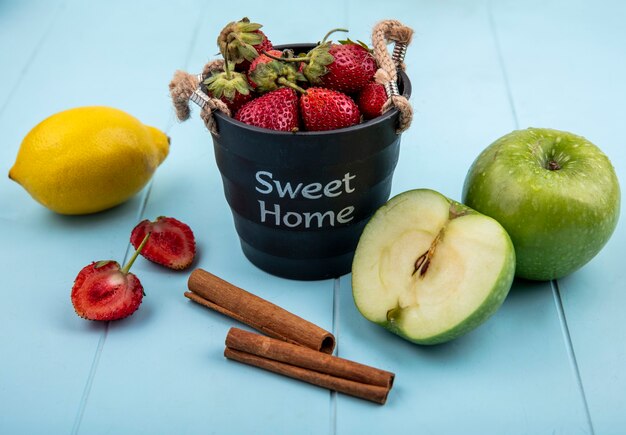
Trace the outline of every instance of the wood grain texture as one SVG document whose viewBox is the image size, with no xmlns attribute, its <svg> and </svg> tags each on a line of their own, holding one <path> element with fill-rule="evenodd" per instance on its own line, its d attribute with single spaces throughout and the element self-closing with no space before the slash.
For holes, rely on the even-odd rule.
<svg viewBox="0 0 626 435">
<path fill-rule="evenodd" d="M 518 2 L 494 2 L 494 18 L 498 28 L 505 66 L 509 76 L 511 92 L 520 126 L 546 126 L 571 131 L 592 141 L 609 156 L 621 181 L 623 195 L 626 170 L 626 150 L 619 132 L 626 115 L 626 85 L 622 78 L 626 76 L 626 30 L 623 25 L 626 15 L 626 6 L 621 2 L 610 1 L 597 4 L 578 2 L 564 4 L 560 2 L 528 2 L 522 7 Z M 558 282 L 557 300 L 562 302 L 565 339 L 572 348 L 571 373 L 578 371 L 592 426 L 596 433 L 615 434 L 622 432 L 626 419 L 622 405 L 626 400 L 626 345 L 626 323 L 622 321 L 622 307 L 626 304 L 624 256 L 626 241 L 624 200 L 622 198 L 621 219 L 611 239 L 600 253 L 583 268 Z M 534 30 L 522 38 L 520 33 L 532 26 Z M 553 23 L 569 23 L 562 26 Z"/>
</svg>

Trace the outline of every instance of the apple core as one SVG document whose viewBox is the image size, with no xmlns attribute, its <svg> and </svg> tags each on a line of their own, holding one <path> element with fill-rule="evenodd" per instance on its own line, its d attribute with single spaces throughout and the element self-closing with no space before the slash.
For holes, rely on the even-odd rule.
<svg viewBox="0 0 626 435">
<path fill-rule="evenodd" d="M 352 277 L 353 296 L 357 307 L 364 317 L 411 341 L 422 344 L 433 344 L 447 341 L 469 332 L 490 317 L 501 304 L 509 291 L 514 276 L 515 256 L 512 244 L 505 230 L 494 220 L 478 213 L 431 190 L 419 189 L 406 192 L 395 197 L 377 211 L 366 227 L 359 241 L 353 262 Z"/>
</svg>

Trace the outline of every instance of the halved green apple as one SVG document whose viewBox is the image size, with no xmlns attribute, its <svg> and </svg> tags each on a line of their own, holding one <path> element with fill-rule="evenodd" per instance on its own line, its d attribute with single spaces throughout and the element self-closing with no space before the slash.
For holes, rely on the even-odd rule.
<svg viewBox="0 0 626 435">
<path fill-rule="evenodd" d="M 391 199 L 377 211 L 365 228 L 357 246 L 352 267 L 352 280 L 353 296 L 357 307 L 364 317 L 415 343 L 424 344 L 442 343 L 463 335 L 487 320 L 501 305 L 509 292 L 515 272 L 515 252 L 508 234 L 498 222 L 432 190 L 420 189 L 405 192 Z"/>
</svg>

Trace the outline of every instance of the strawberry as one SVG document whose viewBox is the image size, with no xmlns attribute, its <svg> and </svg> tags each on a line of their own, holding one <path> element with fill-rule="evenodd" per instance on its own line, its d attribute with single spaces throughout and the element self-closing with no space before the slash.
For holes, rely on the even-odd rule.
<svg viewBox="0 0 626 435">
<path fill-rule="evenodd" d="M 251 101 L 242 107 L 235 115 L 235 119 L 250 125 L 273 130 L 294 132 L 298 130 L 299 123 L 298 104 L 298 98 L 295 91 L 290 88 L 283 87 L 267 93 L 262 96 Z"/>
<path fill-rule="evenodd" d="M 360 123 L 360 112 L 355 102 L 348 96 L 340 92 L 328 89 L 315 87 L 307 89 L 306 93 L 300 97 L 300 111 L 306 131 L 318 131 L 338 129 L 354 125 Z"/>
<path fill-rule="evenodd" d="M 293 52 L 287 49 L 284 53 L 277 50 L 270 50 L 269 52 L 265 52 L 258 57 L 252 62 L 248 75 L 250 85 L 260 92 L 266 92 L 278 89 L 283 86 L 290 87 L 300 93 L 305 91 L 295 83 L 298 81 L 306 81 L 304 75 L 296 70 L 294 64 L 285 61 L 293 59 Z"/>
<path fill-rule="evenodd" d="M 248 18 L 244 18 L 237 22 L 232 22 L 226 25 L 222 30 L 217 40 L 218 46 L 223 57 L 229 61 L 236 65 L 236 70 L 241 71 L 247 71 L 252 61 L 263 51 L 268 51 L 273 49 L 272 43 L 260 29 L 263 25 L 256 23 L 251 23 Z"/>
<path fill-rule="evenodd" d="M 305 56 L 286 61 L 300 62 L 305 64 L 301 71 L 308 81 L 315 86 L 323 87 L 346 93 L 356 93 L 372 79 L 377 69 L 377 64 L 365 43 L 355 43 L 349 40 L 343 41 L 339 44 L 332 44 L 326 41 L 330 34 L 336 31 L 347 31 L 343 29 L 335 29 L 325 36 L 321 43 L 308 52 Z"/>
<path fill-rule="evenodd" d="M 244 74 L 230 70 L 229 62 L 225 61 L 225 71 L 222 72 L 216 71 L 211 76 L 204 80 L 203 84 L 206 86 L 207 94 L 212 97 L 217 98 L 224 102 L 233 114 L 246 103 L 253 99 L 252 89 L 248 83 L 247 78 Z"/>
<path fill-rule="evenodd" d="M 129 316 L 137 310 L 142 301 L 144 294 L 142 285 L 137 277 L 129 271 L 136 258 L 144 247 L 150 235 L 146 234 L 141 243 L 127 264 L 121 270 L 119 263 L 113 260 L 94 262 L 83 268 L 76 277 L 71 293 L 71 300 L 77 314 L 86 319 L 103 321 L 118 320 Z"/>
<path fill-rule="evenodd" d="M 370 82 L 363 87 L 358 95 L 357 101 L 359 109 L 363 115 L 364 119 L 372 119 L 381 115 L 382 113 L 382 109 L 388 98 L 384 86 L 374 82 Z"/>
<path fill-rule="evenodd" d="M 359 44 L 349 42 L 344 44 L 332 44 L 327 52 L 334 58 L 334 61 L 327 66 L 327 73 L 319 77 L 319 85 L 335 90 L 347 93 L 352 93 L 357 92 L 371 80 L 377 69 L 376 61 L 366 47 Z"/>
<path fill-rule="evenodd" d="M 254 99 L 254 94 L 251 92 L 247 94 L 243 94 L 238 92 L 236 92 L 232 100 L 230 100 L 225 96 L 221 96 L 220 100 L 225 103 L 230 110 L 231 111 L 231 115 L 237 112 L 244 105 L 253 99 Z"/>
<path fill-rule="evenodd" d="M 184 269 L 190 266 L 195 256 L 195 239 L 192 231 L 190 227 L 184 223 L 176 219 L 169 217 L 160 216 L 153 222 L 146 220 L 139 223 L 132 231 L 130 241 L 133 246 L 137 247 L 146 234 L 151 233 L 152 234 L 141 254 L 145 258 L 153 262 L 167 267 L 173 269 Z"/>
<path fill-rule="evenodd" d="M 258 86 L 255 80 L 258 73 L 257 67 L 261 64 L 271 63 L 273 60 L 268 54 L 273 56 L 280 58 L 282 56 L 282 52 L 278 50 L 269 50 L 265 52 L 268 53 L 266 54 L 260 54 L 257 58 L 252 61 L 248 70 L 248 79 L 249 83 L 252 88 L 257 88 Z"/>
<path fill-rule="evenodd" d="M 274 49 L 273 44 L 261 30 L 257 30 L 256 33 L 262 36 L 262 40 L 260 44 L 252 45 L 256 49 L 258 53 L 262 53 L 264 51 L 269 51 Z"/>
<path fill-rule="evenodd" d="M 265 51 L 265 52 L 272 51 L 274 48 L 271 42 L 267 37 L 261 30 L 254 31 L 263 38 L 262 39 L 261 43 L 251 46 L 256 50 L 258 54 L 260 54 Z M 236 70 L 241 72 L 248 71 L 251 66 L 251 62 L 245 59 L 240 63 L 236 64 Z"/>
</svg>

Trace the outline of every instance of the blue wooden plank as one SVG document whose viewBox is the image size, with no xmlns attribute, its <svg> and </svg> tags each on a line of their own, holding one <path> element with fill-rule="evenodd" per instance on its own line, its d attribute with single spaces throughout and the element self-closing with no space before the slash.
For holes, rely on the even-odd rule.
<svg viewBox="0 0 626 435">
<path fill-rule="evenodd" d="M 618 128 L 626 117 L 626 86 L 622 78 L 626 75 L 626 30 L 623 25 L 626 15 L 626 4 L 617 0 L 596 3 L 576 2 L 565 5 L 559 2 L 529 2 L 522 7 L 515 2 L 493 4 L 515 106 L 521 126 L 543 126 L 568 130 L 586 137 L 600 147 L 611 158 L 622 184 L 626 178 L 626 153 Z M 626 278 L 623 262 L 623 249 L 626 244 L 626 232 L 623 221 L 624 207 L 622 202 L 622 218 L 612 238 L 601 253 L 582 269 L 557 283 L 575 358 L 575 366 L 579 371 L 593 426 L 597 433 L 622 433 L 626 422 L 623 404 L 626 399 L 626 378 L 624 374 L 626 355 L 623 344 L 626 340 L 626 329 L 621 308 L 626 302 L 623 283 Z M 532 26 L 533 32 L 524 31 Z"/>
<path fill-rule="evenodd" d="M 583 402 L 572 373 L 558 315 L 549 285 L 516 282 L 502 309 L 483 326 L 456 341 L 436 347 L 419 347 L 403 340 L 364 319 L 355 308 L 352 298 L 350 279 L 341 278 L 340 320 L 338 335 L 340 356 L 361 361 L 395 372 L 397 381 L 383 409 L 339 394 L 337 408 L 337 433 L 391 433 L 404 430 L 431 433 L 589 433 Z M 480 151 L 498 137 L 515 127 L 491 29 L 487 2 L 422 3 L 396 2 L 391 9 L 408 12 L 398 17 L 417 30 L 406 61 L 413 86 L 414 123 L 403 136 L 401 158 L 395 173 L 394 193 L 420 187 L 432 188 L 458 200 L 467 170 Z M 389 15 L 388 5 L 353 3 L 350 27 L 364 31 L 379 17 Z"/>
<path fill-rule="evenodd" d="M 61 11 L 63 3 L 61 0 L 56 1 L 0 2 L 0 53 L 2 53 L 2 68 L 0 68 L 0 117 L 8 104 L 8 100 L 36 55 L 52 26 Z"/>
<path fill-rule="evenodd" d="M 566 434 L 583 434 L 589 432 L 576 385 L 570 374 L 567 357 L 560 333 L 560 325 L 549 297 L 549 289 L 525 283 L 516 283 L 501 309 L 486 323 L 471 333 L 452 342 L 434 347 L 421 347 L 410 343 L 365 320 L 357 311 L 352 300 L 349 277 L 341 279 L 340 321 L 338 331 L 340 355 L 397 373 L 394 385 L 384 408 L 344 396 L 338 395 L 337 433 L 376 432 L 392 432 L 409 429 L 426 433 L 494 433 L 515 434 L 551 432 Z"/>
<path fill-rule="evenodd" d="M 3 411 L 0 417 L 0 433 L 70 433 L 88 393 L 87 387 L 92 371 L 97 370 L 98 348 L 105 343 L 106 326 L 85 321 L 75 315 L 69 297 L 73 280 L 80 269 L 91 261 L 110 258 L 122 261 L 127 247 L 129 234 L 136 222 L 142 201 L 140 194 L 121 207 L 91 216 L 64 217 L 53 214 L 34 202 L 19 186 L 5 177 L 0 187 L 3 204 L 0 213 L 2 224 L 2 253 L 5 282 L 2 288 L 3 307 L 7 313 L 0 319 L 0 346 L 7 357 L 1 363 L 0 400 Z M 0 121 L 4 144 L 0 151 L 3 171 L 8 172 L 23 136 L 38 122 L 56 111 L 77 105 L 108 104 L 127 110 L 146 122 L 163 128 L 169 119 L 167 84 L 171 71 L 162 61 L 161 51 L 167 51 L 172 58 L 185 55 L 174 48 L 189 46 L 193 30 L 185 27 L 173 34 L 166 31 L 171 24 L 168 10 L 153 10 L 150 1 L 128 5 L 123 2 L 109 2 L 100 5 L 73 1 L 64 8 L 30 63 Z M 18 26 L 26 34 L 32 22 L 44 22 L 38 14 L 47 14 L 46 8 L 24 12 Z M 162 98 L 162 103 L 146 104 L 143 94 L 150 92 Z M 186 4 L 187 20 L 193 21 L 198 4 Z M 138 26 L 138 18 L 150 10 L 150 25 Z M 3 45 L 8 36 L 3 33 Z"/>
</svg>

